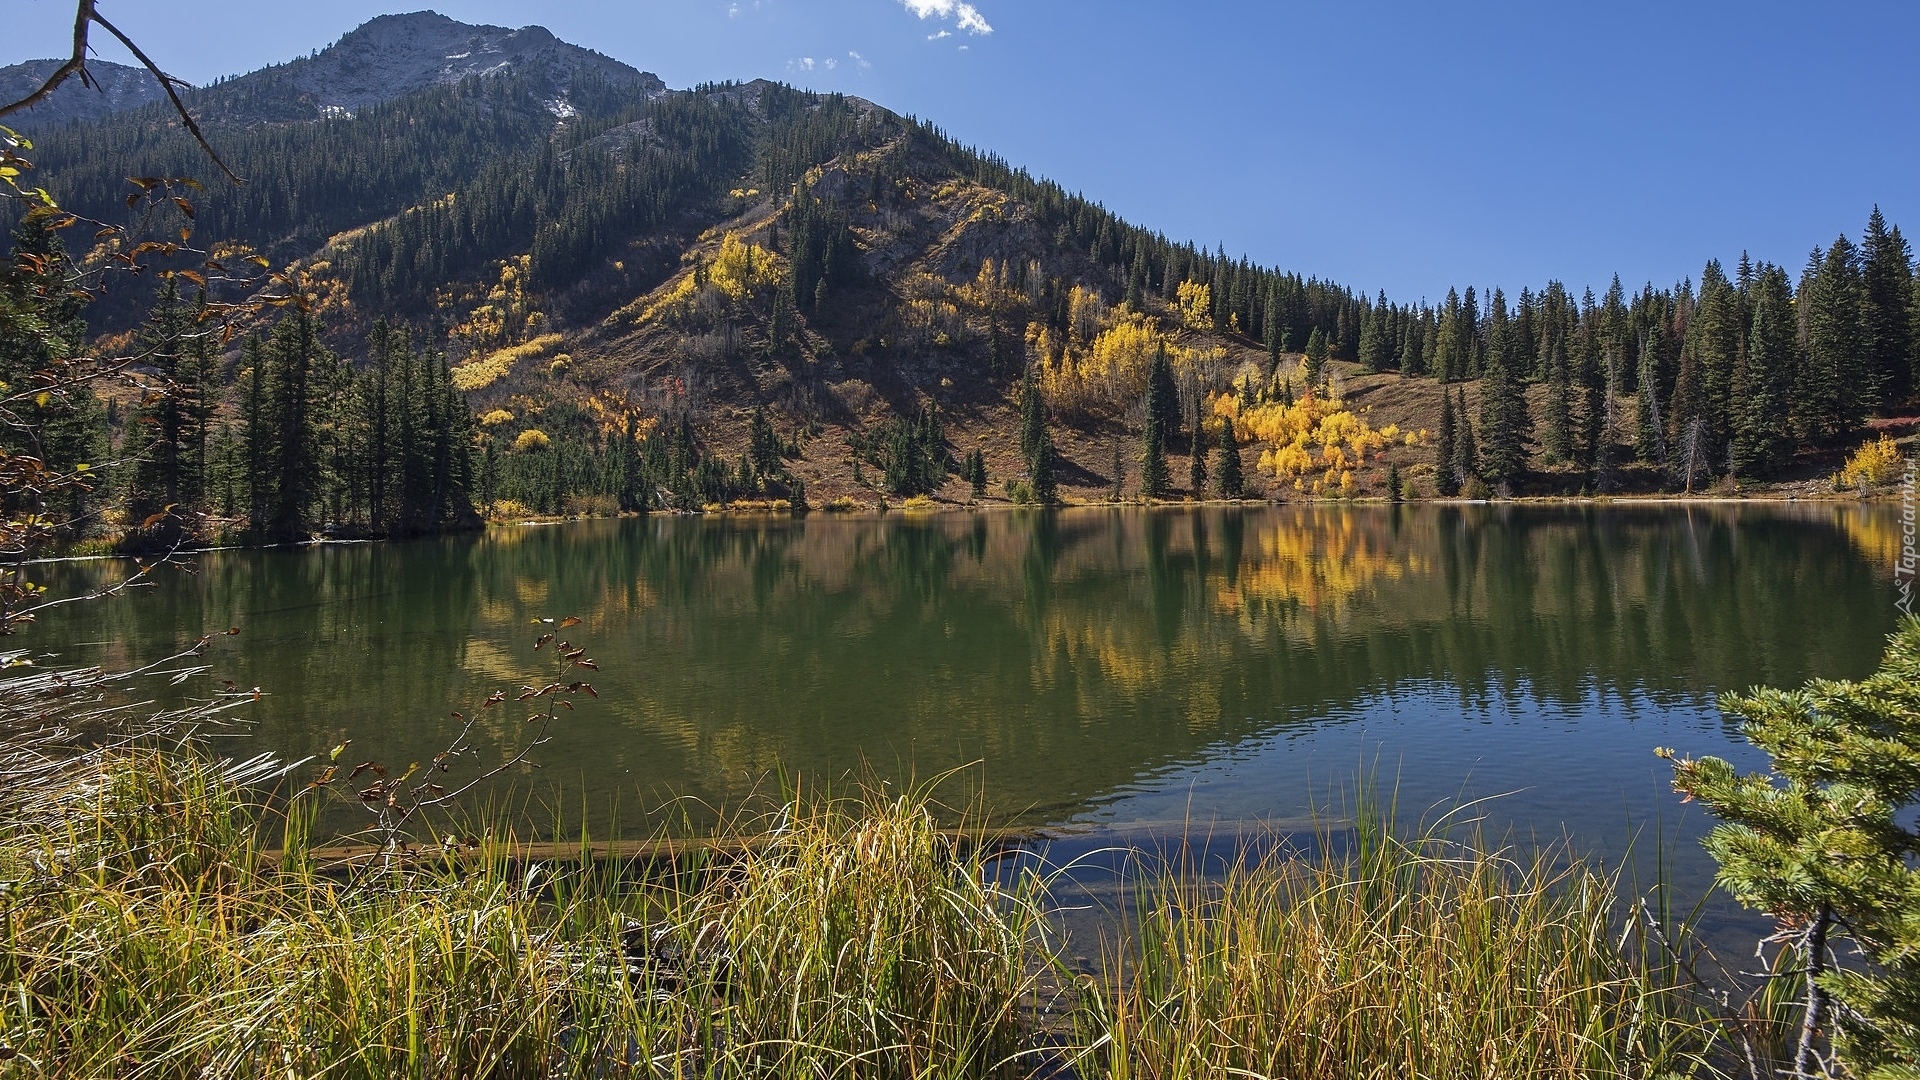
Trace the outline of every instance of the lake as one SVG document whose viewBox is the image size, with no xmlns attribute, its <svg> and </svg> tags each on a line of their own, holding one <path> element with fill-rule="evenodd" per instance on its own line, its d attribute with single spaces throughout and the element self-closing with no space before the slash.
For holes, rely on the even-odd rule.
<svg viewBox="0 0 1920 1080">
<path fill-rule="evenodd" d="M 1680 883 L 1703 887 L 1711 868 L 1693 845 L 1703 816 L 1671 794 L 1656 745 L 1758 763 L 1712 704 L 1721 691 L 1869 673 L 1893 627 L 1897 512 L 1884 506 L 1698 504 L 1687 506 L 1265 506 L 785 517 L 670 517 L 593 521 L 400 543 L 206 553 L 135 594 L 58 610 L 18 643 L 79 642 L 62 659 L 135 664 L 232 625 L 208 656 L 217 676 L 262 689 L 251 743 L 299 758 L 352 739 L 347 758 L 403 764 L 432 756 L 489 693 L 543 680 L 533 620 L 577 615 L 585 624 L 566 632 L 599 662 L 599 699 L 564 717 L 516 794 L 539 800 L 536 818 L 646 834 L 671 817 L 697 823 L 798 778 L 812 786 L 863 774 L 898 784 L 961 769 L 941 790 L 952 801 L 981 800 L 996 818 L 1107 838 L 1181 831 L 1229 836 L 1252 822 L 1294 829 L 1332 807 L 1368 772 L 1396 795 L 1403 818 L 1433 817 L 1461 799 L 1500 795 L 1483 809 L 1499 825 L 1617 855 L 1638 830 L 1679 838 Z M 103 579 L 118 563 L 49 565 L 56 593 Z M 504 708 L 487 714 L 482 740 L 505 748 L 522 727 Z"/>
</svg>

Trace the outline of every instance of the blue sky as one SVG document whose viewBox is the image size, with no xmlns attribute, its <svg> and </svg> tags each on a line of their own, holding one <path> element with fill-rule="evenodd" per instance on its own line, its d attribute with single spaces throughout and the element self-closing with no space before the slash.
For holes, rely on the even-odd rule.
<svg viewBox="0 0 1920 1080">
<path fill-rule="evenodd" d="M 1798 270 L 1811 246 L 1858 233 L 1872 204 L 1920 236 L 1920 88 L 1912 53 L 1920 37 L 1920 3 L 1631 2 L 1627 3 L 1152 3 L 1121 0 L 600 0 L 542 4 L 504 0 L 438 0 L 434 10 L 469 22 L 541 26 L 684 86 L 715 79 L 767 77 L 856 94 L 925 118 L 1168 235 L 1401 299 L 1439 299 L 1450 285 L 1537 285 L 1551 277 L 1600 290 L 1616 271 L 1630 286 L 1696 276 L 1708 256 L 1734 261 L 1743 249 Z M 176 74 L 199 83 L 323 47 L 368 17 L 413 5 L 347 0 L 320 5 L 224 0 L 158 5 L 102 0 L 100 8 Z M 64 51 L 72 6 L 59 0 L 13 0 L 2 63 Z"/>
</svg>

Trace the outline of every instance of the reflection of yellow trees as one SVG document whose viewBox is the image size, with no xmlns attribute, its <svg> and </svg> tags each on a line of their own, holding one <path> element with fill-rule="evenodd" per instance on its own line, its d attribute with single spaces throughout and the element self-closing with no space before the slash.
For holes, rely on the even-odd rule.
<svg viewBox="0 0 1920 1080">
<path fill-rule="evenodd" d="M 1057 601 L 1047 609 L 1034 662 L 1035 685 L 1076 684 L 1082 697 L 1136 696 L 1185 684 L 1189 727 L 1218 722 L 1218 667 L 1235 649 L 1232 639 L 1249 648 L 1278 635 L 1310 642 L 1331 623 L 1343 623 L 1386 590 L 1429 576 L 1433 563 L 1410 544 L 1394 545 L 1383 516 L 1327 511 L 1269 516 L 1249 523 L 1239 564 L 1227 565 L 1218 534 L 1207 540 L 1204 553 L 1197 550 L 1205 534 L 1195 536 L 1184 546 L 1176 539 L 1165 553 L 1169 574 L 1188 573 L 1192 588 L 1183 592 L 1194 606 L 1169 643 L 1152 620 L 1117 616 L 1108 592 L 1078 603 Z M 1084 704 L 1089 716 L 1101 711 L 1095 701 Z M 1069 564 L 1061 569 L 1070 576 L 1079 572 Z"/>
<path fill-rule="evenodd" d="M 1244 611 L 1247 629 L 1259 630 L 1261 614 L 1299 608 L 1319 614 L 1342 615 L 1354 600 L 1371 595 L 1378 586 L 1426 574 L 1428 562 L 1409 547 L 1395 552 L 1378 530 L 1363 527 L 1362 520 L 1351 515 L 1314 513 L 1288 517 L 1255 537 L 1257 556 L 1241 573 L 1236 586 L 1216 591 L 1220 609 Z"/>
<path fill-rule="evenodd" d="M 1842 529 L 1854 546 L 1864 554 L 1876 570 L 1884 569 L 1890 572 L 1900 557 L 1903 539 L 1902 524 L 1896 514 L 1839 513 L 1835 515 Z"/>
</svg>

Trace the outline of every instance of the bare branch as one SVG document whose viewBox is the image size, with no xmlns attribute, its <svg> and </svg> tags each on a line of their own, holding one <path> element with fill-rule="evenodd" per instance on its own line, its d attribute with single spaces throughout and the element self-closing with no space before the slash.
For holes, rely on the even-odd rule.
<svg viewBox="0 0 1920 1080">
<path fill-rule="evenodd" d="M 50 76 L 42 86 L 27 97 L 0 107 L 0 117 L 28 108 L 47 98 L 69 77 L 78 74 L 84 87 L 98 88 L 85 66 L 89 26 L 94 17 L 94 0 L 78 0 L 73 38 L 73 49 L 70 58 Z"/>
<path fill-rule="evenodd" d="M 159 83 L 188 132 L 229 181 L 237 185 L 245 183 L 224 161 L 212 146 L 179 96 L 177 87 L 189 85 L 166 73 L 129 37 L 97 12 L 95 0 L 77 0 L 72 55 L 40 88 L 20 100 L 0 106 L 0 117 L 28 108 L 44 100 L 69 78 L 78 74 L 84 87 L 98 89 L 98 85 L 86 68 L 90 25 L 97 24 L 119 40 Z"/>
</svg>

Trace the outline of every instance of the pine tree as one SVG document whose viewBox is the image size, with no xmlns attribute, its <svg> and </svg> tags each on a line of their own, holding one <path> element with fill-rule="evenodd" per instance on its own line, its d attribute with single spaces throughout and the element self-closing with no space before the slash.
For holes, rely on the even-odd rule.
<svg viewBox="0 0 1920 1080">
<path fill-rule="evenodd" d="M 1193 421 L 1189 460 L 1189 490 L 1193 498 L 1198 499 L 1204 497 L 1208 475 L 1207 466 L 1207 448 L 1206 433 L 1197 401 Z"/>
<path fill-rule="evenodd" d="M 1442 409 L 1435 447 L 1435 458 L 1436 492 L 1443 497 L 1453 497 L 1460 493 L 1460 485 L 1455 468 L 1458 446 L 1457 420 L 1452 403 L 1452 397 L 1443 384 L 1442 393 Z"/>
<path fill-rule="evenodd" d="M 1795 427 L 1803 441 L 1827 442 L 1861 427 L 1867 406 L 1881 399 L 1874 382 L 1878 373 L 1862 364 L 1864 348 L 1861 320 L 1864 299 L 1856 250 L 1843 234 L 1809 268 L 1795 312 L 1803 319 L 1804 358 L 1797 367 L 1793 407 Z"/>
<path fill-rule="evenodd" d="M 1387 495 L 1389 502 L 1396 503 L 1403 501 L 1405 495 L 1403 480 L 1397 463 L 1391 463 L 1389 467 L 1385 483 Z"/>
<path fill-rule="evenodd" d="M 1886 410 L 1908 402 L 1916 388 L 1911 358 L 1915 342 L 1913 336 L 1913 302 L 1911 251 L 1897 227 L 1888 229 L 1877 205 L 1873 210 L 1862 242 L 1861 259 L 1862 266 L 1861 343 L 1864 365 L 1879 394 L 1865 405 L 1870 410 Z"/>
<path fill-rule="evenodd" d="M 1385 296 L 1383 291 L 1375 304 L 1367 313 L 1359 340 L 1359 361 L 1371 372 L 1378 374 L 1387 371 L 1392 361 L 1386 325 L 1388 318 Z"/>
<path fill-rule="evenodd" d="M 176 279 L 167 278 L 140 335 L 140 354 L 154 374 L 130 416 L 125 447 L 135 458 L 124 497 L 129 520 L 137 530 L 153 517 L 163 518 L 151 535 L 159 543 L 171 543 L 181 536 L 190 518 L 201 512 L 204 492 L 206 443 L 212 411 L 209 382 L 212 372 L 212 351 L 198 316 L 204 309 L 204 301 L 192 307 L 179 295 Z"/>
<path fill-rule="evenodd" d="M 1665 467 L 1667 463 L 1666 440 L 1659 394 L 1659 383 L 1655 366 L 1655 352 L 1650 349 L 1642 348 L 1637 379 L 1638 389 L 1635 401 L 1635 453 L 1639 460 Z"/>
<path fill-rule="evenodd" d="M 1543 454 L 1548 464 L 1558 464 L 1571 460 L 1573 455 L 1573 423 L 1571 407 L 1572 391 L 1564 335 L 1556 332 L 1548 342 L 1546 362 L 1547 392 L 1544 404 Z"/>
<path fill-rule="evenodd" d="M 1044 506 L 1059 502 L 1057 455 L 1050 432 L 1043 427 L 1033 456 L 1029 479 L 1035 500 Z"/>
<path fill-rule="evenodd" d="M 1673 450 L 1673 463 L 1688 493 L 1692 492 L 1695 483 L 1708 475 L 1711 448 L 1700 365 L 1691 340 L 1682 350 L 1673 396 L 1668 411 L 1668 444 Z"/>
<path fill-rule="evenodd" d="M 1218 463 L 1215 472 L 1217 488 L 1221 497 L 1228 499 L 1239 499 L 1244 497 L 1244 477 L 1239 444 L 1232 419 L 1228 418 L 1222 422 L 1218 448 Z"/>
<path fill-rule="evenodd" d="M 1717 448 L 1732 436 L 1740 389 L 1738 375 L 1740 358 L 1745 346 L 1746 320 L 1739 291 L 1723 272 L 1718 261 L 1709 262 L 1702 274 L 1699 301 L 1687 328 L 1687 340 L 1699 366 L 1702 403 L 1701 414 L 1705 417 L 1709 437 Z"/>
<path fill-rule="evenodd" d="M 1328 339 L 1322 330 L 1316 325 L 1308 337 L 1305 353 L 1306 377 L 1309 385 L 1317 385 L 1329 353 Z"/>
<path fill-rule="evenodd" d="M 1464 491 L 1471 481 L 1478 477 L 1480 469 L 1480 458 L 1472 426 L 1469 420 L 1463 390 L 1459 390 L 1459 402 L 1454 409 L 1456 429 L 1451 466 L 1455 482 Z"/>
<path fill-rule="evenodd" d="M 1164 498 L 1170 489 L 1164 439 L 1161 426 L 1149 420 L 1144 426 L 1143 437 L 1142 493 L 1146 498 Z"/>
<path fill-rule="evenodd" d="M 1487 481 L 1496 487 L 1514 485 L 1526 474 L 1527 444 L 1533 431 L 1523 385 L 1514 373 L 1512 330 L 1503 295 L 1497 288 L 1491 299 L 1488 349 L 1480 388 L 1481 433 L 1484 446 L 1480 464 Z"/>
<path fill-rule="evenodd" d="M 1170 444 L 1178 440 L 1181 434 L 1181 420 L 1178 391 L 1174 378 L 1166 345 L 1163 341 L 1158 346 L 1149 368 L 1146 396 L 1146 415 L 1148 424 L 1158 427 L 1163 444 Z"/>
<path fill-rule="evenodd" d="M 1878 671 L 1860 682 L 1815 680 L 1796 692 L 1763 688 L 1723 699 L 1723 709 L 1739 720 L 1744 738 L 1770 755 L 1767 772 L 1743 775 L 1723 758 L 1678 758 L 1672 750 L 1657 751 L 1674 762 L 1674 790 L 1706 804 L 1722 821 L 1703 842 L 1720 866 L 1716 881 L 1740 902 L 1772 916 L 1798 956 L 1797 968 L 1806 974 L 1792 1076 L 1908 1077 L 1920 1055 L 1920 872 L 1911 859 L 1920 842 L 1912 818 L 1920 790 L 1920 620 L 1908 616 L 1893 635 Z M 1819 1039 L 1830 1031 L 1837 1069 L 1821 1061 Z M 1832 958 L 1856 951 L 1865 963 L 1836 967 Z"/>
<path fill-rule="evenodd" d="M 1735 471 L 1744 476 L 1762 476 L 1782 466 L 1792 453 L 1792 438 L 1787 419 L 1797 342 L 1791 289 L 1784 269 L 1763 263 L 1753 271 L 1751 290 L 1753 315 L 1733 437 Z"/>
<path fill-rule="evenodd" d="M 1030 474 L 1041 441 L 1046 431 L 1046 420 L 1044 403 L 1033 368 L 1030 364 L 1023 377 L 1021 388 L 1021 399 L 1022 419 L 1020 441 L 1021 452 Z"/>
</svg>

